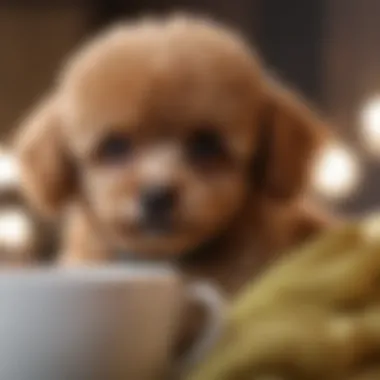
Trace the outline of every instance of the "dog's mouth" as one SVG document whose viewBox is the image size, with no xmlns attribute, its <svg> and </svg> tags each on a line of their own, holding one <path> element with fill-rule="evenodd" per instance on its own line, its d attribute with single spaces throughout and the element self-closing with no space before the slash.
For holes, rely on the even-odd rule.
<svg viewBox="0 0 380 380">
<path fill-rule="evenodd" d="M 138 228 L 141 233 L 145 235 L 156 236 L 166 236 L 171 235 L 178 232 L 178 223 L 176 223 L 173 217 L 169 216 L 161 216 L 163 217 L 150 218 L 142 219 L 138 224 Z"/>
<path fill-rule="evenodd" d="M 117 224 L 119 233 L 122 234 L 133 235 L 137 237 L 170 237 L 178 234 L 185 230 L 185 225 L 175 218 L 167 216 L 163 217 L 151 218 L 144 218 L 132 222 L 130 221 L 119 221 Z"/>
</svg>

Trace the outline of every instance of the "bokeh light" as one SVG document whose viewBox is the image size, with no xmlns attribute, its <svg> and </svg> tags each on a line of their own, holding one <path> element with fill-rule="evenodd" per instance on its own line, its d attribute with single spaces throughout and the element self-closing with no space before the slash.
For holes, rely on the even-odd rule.
<svg viewBox="0 0 380 380">
<path fill-rule="evenodd" d="M 361 132 L 361 136 L 367 150 L 372 154 L 380 156 L 380 95 L 371 99 L 366 103 L 361 111 L 360 116 Z"/>
<path fill-rule="evenodd" d="M 0 153 L 0 191 L 5 190 L 10 188 L 14 188 L 18 185 L 19 177 L 19 172 L 17 162 L 13 155 L 9 152 L 1 148 Z"/>
<path fill-rule="evenodd" d="M 337 199 L 342 199 L 352 194 L 357 187 L 360 179 L 360 175 L 359 164 L 354 154 L 347 148 L 341 145 L 330 145 L 325 148 L 318 159 L 313 174 L 313 184 L 315 191 L 326 198 Z"/>
<path fill-rule="evenodd" d="M 25 212 L 20 209 L 16 208 L 12 208 L 10 209 L 6 209 L 0 212 L 0 245 L 8 249 L 18 249 L 26 246 L 30 243 L 33 236 L 32 223 Z"/>
</svg>

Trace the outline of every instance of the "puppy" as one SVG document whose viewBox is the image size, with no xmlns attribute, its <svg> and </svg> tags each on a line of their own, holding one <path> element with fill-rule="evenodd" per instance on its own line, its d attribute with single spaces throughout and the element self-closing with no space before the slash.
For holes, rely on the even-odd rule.
<svg viewBox="0 0 380 380">
<path fill-rule="evenodd" d="M 63 215 L 67 219 L 59 261 L 65 264 L 100 262 L 130 255 L 141 259 L 173 262 L 188 276 L 215 281 L 228 295 L 232 295 L 280 252 L 322 230 L 330 222 L 323 216 L 318 215 L 305 203 L 311 164 L 327 135 L 324 124 L 302 100 L 267 74 L 257 56 L 237 33 L 211 21 L 199 18 L 174 15 L 160 19 L 149 19 L 115 25 L 89 42 L 68 60 L 55 86 L 21 127 L 16 143 L 21 165 L 23 187 L 32 204 L 46 215 Z"/>
</svg>

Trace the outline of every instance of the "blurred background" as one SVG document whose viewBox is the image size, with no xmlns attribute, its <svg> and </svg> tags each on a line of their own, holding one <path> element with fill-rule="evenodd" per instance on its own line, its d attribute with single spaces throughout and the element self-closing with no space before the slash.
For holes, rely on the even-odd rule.
<svg viewBox="0 0 380 380">
<path fill-rule="evenodd" d="M 95 1 L 65 0 L 36 1 L 0 0 L 0 135 L 2 146 L 0 153 L 0 248 L 4 255 L 20 250 L 20 254 L 32 244 L 41 252 L 51 252 L 55 244 L 54 235 L 46 232 L 53 228 L 39 222 L 19 197 L 17 187 L 17 166 L 7 147 L 19 120 L 49 87 L 62 61 L 69 52 L 95 31 L 115 20 L 147 13 L 161 13 L 173 10 L 185 10 L 210 15 L 233 26 L 243 32 L 261 53 L 268 66 L 279 76 L 299 90 L 331 123 L 341 136 L 341 143 L 330 147 L 324 154 L 315 170 L 314 183 L 315 192 L 333 207 L 344 213 L 355 215 L 376 209 L 380 199 L 380 2 L 376 0 L 114 0 Z"/>
</svg>

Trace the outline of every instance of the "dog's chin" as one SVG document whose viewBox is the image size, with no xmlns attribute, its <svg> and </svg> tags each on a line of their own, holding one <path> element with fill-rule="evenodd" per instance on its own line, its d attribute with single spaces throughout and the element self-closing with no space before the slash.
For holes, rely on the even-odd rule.
<svg viewBox="0 0 380 380">
<path fill-rule="evenodd" d="M 169 260 L 180 258 L 187 255 L 185 254 L 190 251 L 199 243 L 183 236 L 171 235 L 162 235 L 155 233 L 157 234 L 150 234 L 145 237 L 134 237 L 129 239 L 124 238 L 120 242 L 121 251 L 126 253 L 129 257 L 133 257 L 134 259 L 151 260 L 162 260 L 171 259 Z"/>
<path fill-rule="evenodd" d="M 155 224 L 125 229 L 122 234 L 119 228 L 118 233 L 113 234 L 112 240 L 118 243 L 118 251 L 121 251 L 128 255 L 138 259 L 151 259 L 160 260 L 181 258 L 192 252 L 208 238 L 208 233 L 201 228 L 197 229 L 179 223 L 175 225 Z"/>
</svg>

